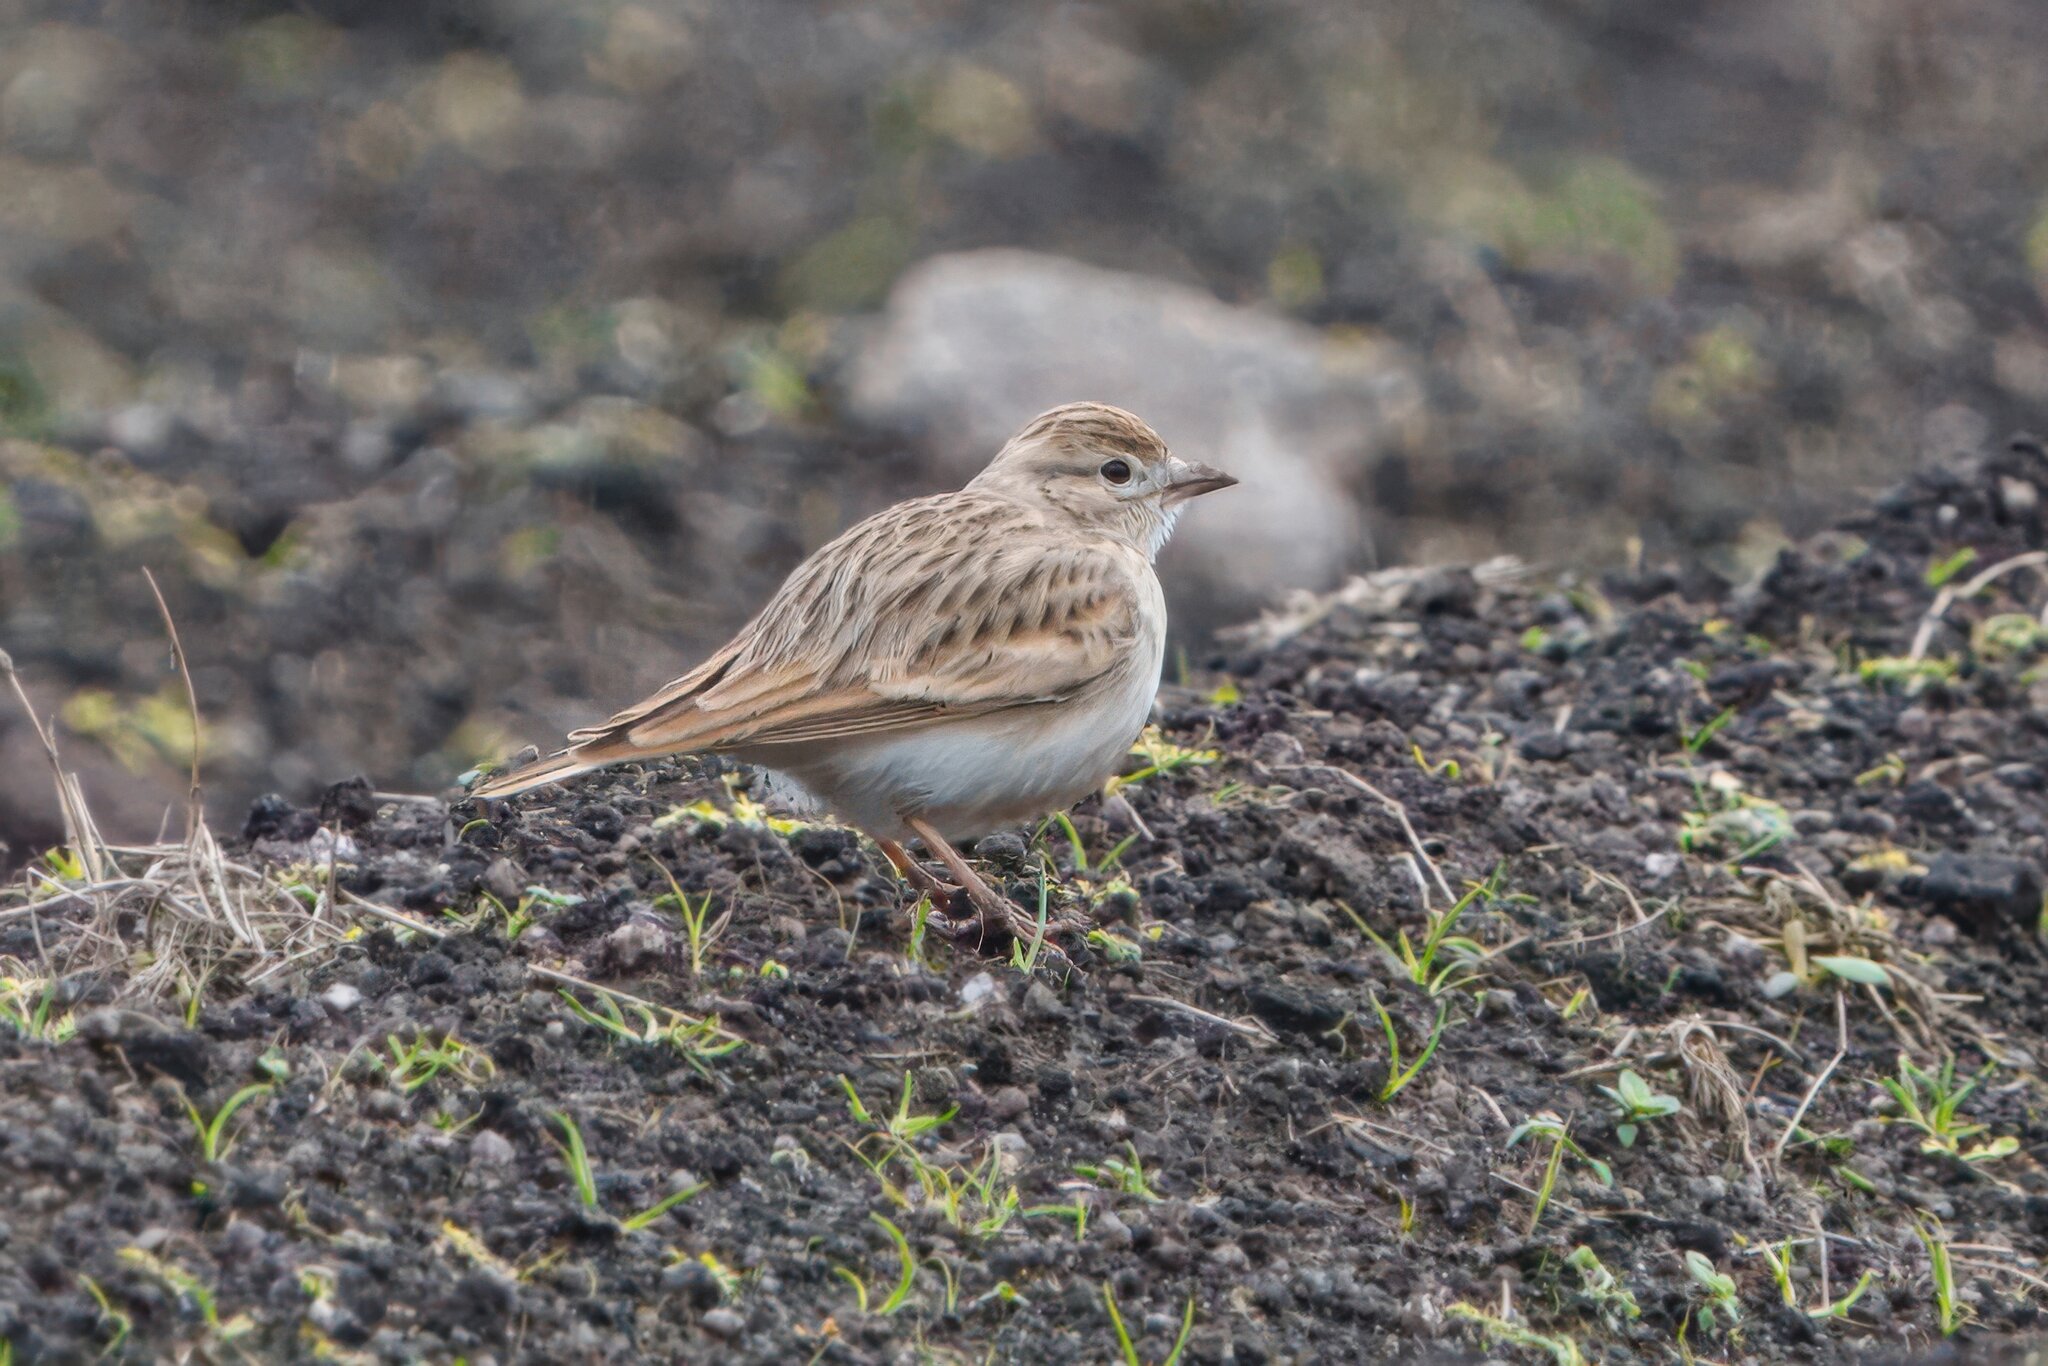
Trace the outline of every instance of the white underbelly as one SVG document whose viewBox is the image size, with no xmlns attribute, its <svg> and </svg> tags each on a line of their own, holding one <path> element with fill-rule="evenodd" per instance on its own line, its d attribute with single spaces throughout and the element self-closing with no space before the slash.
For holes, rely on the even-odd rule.
<svg viewBox="0 0 2048 1366">
<path fill-rule="evenodd" d="M 1159 678 L 1158 651 L 1133 661 L 1127 676 L 1090 699 L 1032 708 L 834 746 L 830 752 L 761 758 L 795 778 L 841 819 L 883 838 L 909 838 L 905 815 L 922 817 L 949 840 L 972 838 L 1009 823 L 1032 820 L 1087 796 L 1117 771 L 1149 717 Z"/>
</svg>

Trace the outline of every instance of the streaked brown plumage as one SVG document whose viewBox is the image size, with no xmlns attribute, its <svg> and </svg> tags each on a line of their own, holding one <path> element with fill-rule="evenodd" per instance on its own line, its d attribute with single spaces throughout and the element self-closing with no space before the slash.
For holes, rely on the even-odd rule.
<svg viewBox="0 0 2048 1366">
<path fill-rule="evenodd" d="M 1013 928 L 1021 913 L 985 886 L 949 842 L 1070 804 L 1107 780 L 1143 724 L 1157 686 L 1166 608 L 1150 563 L 1186 500 L 1236 480 L 1172 456 L 1152 429 L 1128 413 L 1099 404 L 1075 404 L 1047 412 L 1023 429 L 967 488 L 898 504 L 855 526 L 802 562 L 755 618 L 703 664 L 599 725 L 570 733 L 570 748 L 479 785 L 475 796 L 501 797 L 613 763 L 690 752 L 725 752 L 792 775 L 842 817 L 874 836 L 900 872 L 942 900 L 946 892 L 901 852 L 900 840 L 924 838 L 964 887 L 985 929 Z"/>
</svg>

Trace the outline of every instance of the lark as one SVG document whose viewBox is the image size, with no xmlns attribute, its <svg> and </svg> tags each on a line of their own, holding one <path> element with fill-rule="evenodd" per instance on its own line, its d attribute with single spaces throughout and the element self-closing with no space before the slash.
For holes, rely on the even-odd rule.
<svg viewBox="0 0 2048 1366">
<path fill-rule="evenodd" d="M 1153 563 L 1189 499 L 1238 482 L 1220 471 L 1173 455 L 1152 428 L 1130 413 L 1097 402 L 1059 406 L 1028 423 L 964 489 L 902 502 L 861 522 L 802 561 L 753 620 L 699 666 L 600 724 L 570 733 L 568 748 L 483 782 L 472 795 L 497 799 L 614 764 L 682 754 L 722 754 L 790 776 L 840 818 L 864 832 L 955 933 L 1031 938 L 1037 922 L 982 880 L 954 844 L 1062 809 L 1098 790 L 1116 772 L 1149 718 L 1160 678 L 1168 613 Z M 904 845 L 917 838 L 953 877 L 950 886 L 912 859 Z"/>
</svg>

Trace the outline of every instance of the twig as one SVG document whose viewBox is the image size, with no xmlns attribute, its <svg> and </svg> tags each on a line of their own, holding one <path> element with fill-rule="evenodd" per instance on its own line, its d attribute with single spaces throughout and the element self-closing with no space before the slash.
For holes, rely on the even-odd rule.
<svg viewBox="0 0 2048 1366">
<path fill-rule="evenodd" d="M 604 995 L 660 1012 L 683 1014 L 672 1007 L 617 987 L 599 984 L 553 969 L 529 963 L 527 969 L 530 975 L 557 984 Z M 355 893 L 344 890 L 341 895 L 347 903 L 380 918 L 438 941 L 449 937 L 452 932 L 415 919 L 403 913 L 368 900 Z M 717 1032 L 728 1039 L 743 1037 L 720 1027 Z"/>
<path fill-rule="evenodd" d="M 187 839 L 194 837 L 203 819 L 201 776 L 201 718 L 187 661 L 175 623 L 165 598 L 152 572 L 145 566 L 142 571 L 156 601 L 169 638 L 173 659 L 178 670 L 187 699 L 192 735 L 187 813 Z"/>
<path fill-rule="evenodd" d="M 451 932 L 415 919 L 401 912 L 371 901 L 353 892 L 343 889 L 342 896 L 347 903 L 380 918 L 438 941 L 447 938 Z"/>
<path fill-rule="evenodd" d="M 1931 642 L 1932 634 L 1947 610 L 1956 599 L 1973 597 L 2001 576 L 2016 569 L 2048 564 L 2048 551 L 2029 551 L 2009 558 L 1991 566 L 1959 587 L 1951 585 L 1943 587 L 1922 616 L 1908 655 L 1909 660 L 1917 662 L 1922 659 Z"/>
<path fill-rule="evenodd" d="M 1510 1123 L 1501 1107 L 1492 1095 L 1485 1088 L 1474 1085 L 1471 1089 L 1480 1097 L 1505 1132 L 1511 1132 L 1514 1126 Z"/>
<path fill-rule="evenodd" d="M 1339 1127 L 1356 1127 L 1387 1134 L 1448 1157 L 1455 1155 L 1453 1150 L 1422 1137 L 1354 1115 L 1333 1112 L 1332 1119 Z"/>
<path fill-rule="evenodd" d="M 1838 1025 L 1838 1050 L 1818 1075 L 1771 1151 L 1770 1160 L 1773 1167 L 1780 1161 L 1784 1149 L 1823 1086 L 1847 1054 L 1846 995 L 1838 988 L 1836 994 Z"/>
<path fill-rule="evenodd" d="M 1614 938 L 1643 929 L 1661 919 L 1673 908 L 1673 903 L 1667 903 L 1664 907 L 1640 920 L 1613 930 L 1594 935 L 1552 942 L 1541 946 L 1546 950 L 1578 947 Z"/>
<path fill-rule="evenodd" d="M 118 870 L 92 820 L 75 777 L 64 772 L 54 740 L 39 718 L 8 653 L 0 649 L 0 666 L 44 750 L 52 772 L 69 845 L 80 861 L 89 881 L 100 882 Z"/>
<path fill-rule="evenodd" d="M 556 970 L 529 963 L 528 970 L 531 975 L 563 986 L 567 986 L 607 996 L 659 1012 L 690 1017 L 675 1008 L 616 987 L 599 984 Z M 728 1039 L 743 1039 L 743 1036 L 717 1026 L 714 1032 Z"/>
<path fill-rule="evenodd" d="M 1231 1030 L 1241 1035 L 1269 1043 L 1277 1041 L 1271 1032 L 1262 1026 L 1250 1025 L 1221 1016 L 1167 996 L 1131 994 L 1124 999 L 1136 1002 L 1155 1005 L 1180 1011 Z"/>
<path fill-rule="evenodd" d="M 1402 804 L 1373 785 L 1344 769 L 1328 764 L 1283 765 L 1283 771 L 1320 771 L 1333 773 L 1353 787 L 1379 801 L 1397 820 L 1416 855 L 1430 872 L 1447 903 L 1455 905 L 1458 898 L 1425 848 Z"/>
<path fill-rule="evenodd" d="M 1603 1221 L 1610 1216 L 1589 1212 L 1554 1196 L 1546 1202 L 1548 1207 L 1563 1210 L 1577 1217 Z M 1541 1195 L 1538 1191 L 1497 1172 L 1489 1172 L 1490 1176 L 1508 1186 L 1532 1197 Z"/>
<path fill-rule="evenodd" d="M 2009 1265 L 1970 1258 L 1952 1256 L 1951 1260 L 1954 1265 L 1996 1274 L 2011 1275 L 2041 1290 L 2048 1291 L 2048 1281 L 2031 1273 Z"/>
<path fill-rule="evenodd" d="M 1131 822 L 1137 831 L 1149 842 L 1156 842 L 1157 838 L 1135 807 L 1121 791 L 1104 802 L 1105 807 L 1117 807 Z"/>
<path fill-rule="evenodd" d="M 1834 1303 L 1831 1287 L 1830 1263 L 1822 1212 L 1817 1205 L 1812 1211 L 1813 1227 L 1816 1235 L 1815 1244 L 1818 1255 L 1821 1297 L 1820 1304 L 1829 1305 Z"/>
</svg>

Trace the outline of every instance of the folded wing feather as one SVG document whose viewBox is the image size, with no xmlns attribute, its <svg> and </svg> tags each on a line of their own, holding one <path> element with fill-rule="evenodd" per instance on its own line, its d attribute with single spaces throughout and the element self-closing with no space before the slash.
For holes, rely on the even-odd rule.
<svg viewBox="0 0 2048 1366">
<path fill-rule="evenodd" d="M 1025 508 L 971 491 L 905 504 L 863 522 L 801 564 L 763 610 L 733 641 L 688 673 L 600 725 L 571 732 L 571 748 L 481 785 L 475 795 L 500 796 L 611 763 L 688 752 L 755 751 L 883 733 L 1019 708 L 1053 705 L 1083 692 L 1129 661 L 1139 612 L 1129 568 L 1114 547 L 1080 544 L 1049 534 Z"/>
</svg>

